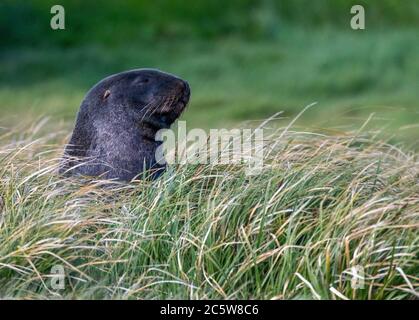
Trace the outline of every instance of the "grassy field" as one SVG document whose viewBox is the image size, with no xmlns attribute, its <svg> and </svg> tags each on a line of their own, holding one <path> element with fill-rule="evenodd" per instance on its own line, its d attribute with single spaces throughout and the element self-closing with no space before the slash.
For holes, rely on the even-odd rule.
<svg viewBox="0 0 419 320">
<path fill-rule="evenodd" d="M 419 232 L 419 92 L 416 87 L 419 67 L 419 43 L 417 35 L 419 8 L 417 0 L 354 1 L 350 0 L 202 1 L 186 6 L 182 0 L 106 2 L 98 10 L 93 2 L 65 1 L 67 30 L 54 32 L 49 27 L 51 0 L 16 1 L 6 0 L 0 4 L 0 225 L 0 298 L 83 298 L 154 299 L 158 298 L 213 299 L 418 299 L 418 276 Z M 187 120 L 187 128 L 254 127 L 281 110 L 281 118 L 265 126 L 267 156 L 262 174 L 247 177 L 244 166 L 190 165 L 170 166 L 165 175 L 157 181 L 137 181 L 127 185 L 104 186 L 105 182 L 64 179 L 56 175 L 57 164 L 74 123 L 75 115 L 86 92 L 104 77 L 117 72 L 142 67 L 153 67 L 179 75 L 190 83 L 192 94 L 190 104 L 180 120 Z M 359 2 L 365 5 L 368 13 L 367 30 L 357 32 L 348 27 L 349 6 Z M 56 290 L 51 286 L 52 268 L 57 264 L 65 268 L 65 290 Z M 354 268 L 361 268 L 365 275 L 363 288 L 351 287 Z M 288 129 L 288 124 L 306 105 L 317 102 Z"/>
<path fill-rule="evenodd" d="M 371 124 L 380 129 L 391 129 L 391 133 L 396 134 L 397 140 L 415 144 L 419 137 L 418 130 L 419 111 L 418 107 L 419 95 L 416 85 L 416 72 L 419 68 L 419 47 L 416 30 L 370 32 L 365 34 L 324 29 L 313 32 L 291 29 L 285 30 L 277 41 L 248 41 L 237 39 L 222 39 L 209 42 L 197 41 L 153 42 L 120 47 L 88 46 L 64 49 L 60 48 L 34 48 L 2 50 L 0 64 L 2 71 L 0 75 L 0 125 L 6 126 L 20 121 L 22 117 L 32 118 L 42 116 L 53 117 L 55 121 L 63 121 L 70 125 L 87 90 L 103 77 L 123 70 L 142 67 L 154 67 L 180 75 L 191 83 L 192 99 L 184 118 L 190 127 L 212 128 L 225 126 L 230 127 L 246 120 L 261 120 L 279 111 L 285 111 L 285 117 L 292 117 L 308 104 L 317 101 L 318 105 L 302 118 L 301 124 L 309 128 L 352 129 L 367 119 L 370 114 L 376 113 Z"/>
<path fill-rule="evenodd" d="M 196 165 L 172 166 L 161 179 L 153 182 L 139 181 L 126 185 L 105 186 L 99 180 L 84 184 L 79 180 L 64 180 L 54 174 L 61 151 L 63 132 L 51 131 L 41 123 L 1 136 L 0 161 L 1 203 L 0 208 L 0 296 L 17 298 L 176 299 L 410 299 L 418 297 L 418 276 L 419 168 L 416 154 L 403 152 L 362 132 L 331 136 L 297 132 L 280 128 L 268 130 L 269 136 L 265 135 L 267 154 L 262 174 L 247 177 L 244 165 Z M 51 285 L 52 269 L 57 264 L 65 270 L 65 288 L 59 291 Z M 350 286 L 356 268 L 364 273 L 364 284 L 359 287 Z"/>
<path fill-rule="evenodd" d="M 266 118 L 278 111 L 285 111 L 285 117 L 293 117 L 306 105 L 315 101 L 319 104 L 300 120 L 302 126 L 315 130 L 320 129 L 352 130 L 365 121 L 371 113 L 375 115 L 369 125 L 395 136 L 393 140 L 417 149 L 419 112 L 416 72 L 419 68 L 419 42 L 417 36 L 419 5 L 417 1 L 377 0 L 364 1 L 338 0 L 332 2 L 325 0 L 240 1 L 201 1 L 187 7 L 182 0 L 147 2 L 128 0 L 118 4 L 114 1 L 103 3 L 99 9 L 94 4 L 80 1 L 61 1 L 66 9 L 66 31 L 52 31 L 49 26 L 50 8 L 54 2 L 49 0 L 13 1 L 7 0 L 0 4 L 0 30 L 3 35 L 0 44 L 0 126 L 12 126 L 24 117 L 31 119 L 47 116 L 66 123 L 69 129 L 82 99 L 88 89 L 105 76 L 124 70 L 143 67 L 153 67 L 177 74 L 189 81 L 193 90 L 190 107 L 183 117 L 191 127 L 210 128 L 236 125 L 243 121 Z M 354 32 L 349 26 L 350 8 L 354 3 L 363 3 L 367 12 L 367 30 Z"/>
</svg>

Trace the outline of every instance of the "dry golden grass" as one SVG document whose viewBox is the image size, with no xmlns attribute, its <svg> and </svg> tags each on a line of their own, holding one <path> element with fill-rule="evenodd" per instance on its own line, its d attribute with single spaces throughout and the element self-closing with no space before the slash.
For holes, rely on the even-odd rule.
<svg viewBox="0 0 419 320">
<path fill-rule="evenodd" d="M 404 151 L 373 138 L 367 133 L 337 133 L 330 135 L 269 129 L 265 135 L 267 155 L 263 171 L 259 175 L 246 176 L 244 165 L 174 165 L 158 181 L 139 181 L 129 184 L 115 184 L 110 189 L 109 182 L 63 179 L 55 174 L 66 134 L 55 126 L 39 123 L 22 129 L 0 131 L 0 296 L 15 298 L 120 298 L 255 299 L 409 299 L 418 297 L 419 166 L 416 153 Z M 51 268 L 56 265 L 64 266 L 65 274 L 65 290 L 53 290 Z M 363 270 L 363 288 L 352 288 L 353 270 Z"/>
</svg>

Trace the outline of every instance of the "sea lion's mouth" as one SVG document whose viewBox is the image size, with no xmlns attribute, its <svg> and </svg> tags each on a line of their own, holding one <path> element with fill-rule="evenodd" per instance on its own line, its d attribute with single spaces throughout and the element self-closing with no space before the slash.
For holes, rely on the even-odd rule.
<svg viewBox="0 0 419 320">
<path fill-rule="evenodd" d="M 185 87 L 181 95 L 179 95 L 173 104 L 173 109 L 177 114 L 177 118 L 180 116 L 185 109 L 189 101 L 190 97 L 190 88 L 187 82 L 184 82 Z"/>
<path fill-rule="evenodd" d="M 170 127 L 170 124 L 167 124 L 166 119 L 164 116 L 160 116 L 160 118 L 150 118 L 143 120 L 143 124 L 144 124 L 151 129 L 155 131 L 157 131 L 161 129 L 166 129 Z"/>
<path fill-rule="evenodd" d="M 190 98 L 190 89 L 188 83 L 184 82 L 181 88 L 173 92 L 168 92 L 165 94 L 155 96 L 153 100 L 144 107 L 143 106 L 144 113 L 141 118 L 140 125 L 146 131 L 151 134 L 163 129 L 169 129 L 172 124 L 178 119 L 186 108 Z"/>
<path fill-rule="evenodd" d="M 190 89 L 189 85 L 186 81 L 182 81 L 182 86 L 180 90 L 178 89 L 172 94 L 165 96 L 160 110 L 161 114 L 170 114 L 174 115 L 176 120 L 179 117 L 186 107 L 189 101 L 190 97 Z"/>
<path fill-rule="evenodd" d="M 188 102 L 188 100 L 180 99 L 173 104 L 173 107 L 174 111 L 178 113 L 177 117 L 179 117 L 186 107 Z"/>
</svg>

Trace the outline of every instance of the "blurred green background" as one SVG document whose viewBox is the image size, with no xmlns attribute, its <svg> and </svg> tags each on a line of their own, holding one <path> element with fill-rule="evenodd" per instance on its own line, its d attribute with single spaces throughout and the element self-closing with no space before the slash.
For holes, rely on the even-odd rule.
<svg viewBox="0 0 419 320">
<path fill-rule="evenodd" d="M 318 101 L 317 105 L 308 111 L 298 123 L 304 128 L 338 130 L 359 127 L 371 113 L 375 114 L 369 126 L 380 129 L 394 136 L 393 140 L 417 148 L 419 133 L 419 0 L 277 0 L 240 0 L 182 1 L 178 0 L 128 1 L 21 1 L 1 0 L 0 8 L 0 126 L 7 127 L 26 118 L 52 117 L 55 122 L 62 122 L 70 128 L 83 97 L 89 88 L 105 76 L 128 69 L 151 67 L 174 73 L 188 80 L 192 89 L 191 104 L 182 118 L 188 121 L 188 128 L 198 127 L 207 128 L 231 127 L 247 120 L 261 120 L 279 111 L 289 119 L 301 111 L 305 105 Z M 350 28 L 350 8 L 355 4 L 363 4 L 366 12 L 366 30 L 355 31 Z M 52 30 L 50 26 L 50 7 L 55 4 L 62 4 L 66 11 L 66 30 Z"/>
</svg>

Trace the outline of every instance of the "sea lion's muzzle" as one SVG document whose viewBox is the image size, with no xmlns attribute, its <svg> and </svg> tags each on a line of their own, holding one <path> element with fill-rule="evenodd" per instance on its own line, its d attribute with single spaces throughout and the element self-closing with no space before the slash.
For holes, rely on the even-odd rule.
<svg viewBox="0 0 419 320">
<path fill-rule="evenodd" d="M 185 86 L 184 93 L 184 98 L 185 104 L 187 104 L 190 98 L 190 87 L 187 81 L 183 81 Z"/>
<path fill-rule="evenodd" d="M 188 82 L 182 80 L 183 84 L 183 88 L 181 98 L 179 99 L 179 103 L 178 103 L 181 108 L 180 112 L 184 112 L 183 111 L 188 103 L 190 98 L 190 88 Z"/>
<path fill-rule="evenodd" d="M 172 89 L 170 93 L 166 95 L 164 103 L 163 103 L 160 110 L 161 114 L 171 114 L 175 121 L 179 117 L 186 107 L 189 101 L 190 97 L 190 89 L 189 85 L 186 81 L 179 79 L 179 81 L 176 85 L 174 89 Z"/>
</svg>

